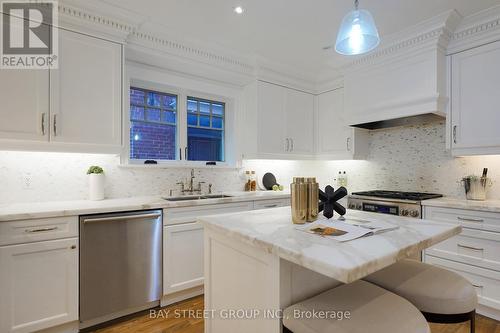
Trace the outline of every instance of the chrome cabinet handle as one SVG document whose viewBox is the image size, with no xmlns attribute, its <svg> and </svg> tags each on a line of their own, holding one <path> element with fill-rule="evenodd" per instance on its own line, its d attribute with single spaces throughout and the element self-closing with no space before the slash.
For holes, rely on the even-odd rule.
<svg viewBox="0 0 500 333">
<path fill-rule="evenodd" d="M 57 114 L 54 114 L 53 119 L 53 128 L 54 136 L 57 136 Z"/>
<path fill-rule="evenodd" d="M 266 205 L 263 207 L 268 208 L 273 208 L 277 207 L 277 204 L 273 204 L 271 205 Z"/>
<path fill-rule="evenodd" d="M 484 220 L 482 219 L 465 218 L 461 217 L 457 217 L 458 220 L 463 221 L 469 222 L 480 223 L 484 222 Z"/>
<path fill-rule="evenodd" d="M 34 229 L 25 229 L 25 232 L 28 233 L 33 233 L 44 232 L 56 230 L 59 228 L 57 226 L 55 227 L 40 228 Z"/>
<path fill-rule="evenodd" d="M 484 251 L 484 248 L 478 248 L 470 246 L 465 245 L 458 243 L 457 246 L 462 248 L 478 251 Z"/>
<path fill-rule="evenodd" d="M 288 138 L 286 138 L 285 152 L 286 150 L 288 152 L 289 151 L 290 143 Z"/>
<path fill-rule="evenodd" d="M 131 219 L 152 218 L 157 218 L 161 216 L 161 214 L 157 213 L 151 213 L 149 214 L 125 215 L 121 216 L 117 216 L 98 218 L 92 218 L 83 220 L 83 223 L 104 222 L 111 221 L 132 220 Z"/>
<path fill-rule="evenodd" d="M 184 156 L 185 160 L 188 160 L 188 147 L 185 147 L 185 152 Z"/>
<path fill-rule="evenodd" d="M 473 285 L 473 287 L 478 288 L 482 288 L 485 286 L 479 285 L 471 284 Z"/>
<path fill-rule="evenodd" d="M 41 116 L 41 130 L 43 137 L 45 134 L 45 121 L 46 113 L 42 113 Z"/>
<path fill-rule="evenodd" d="M 457 141 L 457 125 L 454 125 L 453 128 L 453 141 L 456 145 Z"/>
<path fill-rule="evenodd" d="M 182 159 L 182 150 L 183 149 L 179 148 L 179 157 L 181 161 Z"/>
<path fill-rule="evenodd" d="M 290 142 L 291 140 L 291 147 L 290 151 L 293 151 L 294 149 L 294 141 L 291 137 Z"/>
<path fill-rule="evenodd" d="M 350 146 L 350 142 L 351 138 L 349 136 L 346 141 L 347 152 L 348 151 L 352 150 L 351 149 Z"/>
</svg>

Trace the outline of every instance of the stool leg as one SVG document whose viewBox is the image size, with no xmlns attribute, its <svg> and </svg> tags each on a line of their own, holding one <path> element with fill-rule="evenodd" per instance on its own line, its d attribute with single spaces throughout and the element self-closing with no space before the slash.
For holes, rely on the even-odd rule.
<svg viewBox="0 0 500 333">
<path fill-rule="evenodd" d="M 470 333 L 475 333 L 475 322 L 476 312 L 474 311 L 472 311 L 470 321 Z"/>
</svg>

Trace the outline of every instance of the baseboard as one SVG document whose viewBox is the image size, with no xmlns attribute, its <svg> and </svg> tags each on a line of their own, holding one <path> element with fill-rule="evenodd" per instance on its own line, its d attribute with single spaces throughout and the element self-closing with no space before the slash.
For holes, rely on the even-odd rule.
<svg viewBox="0 0 500 333">
<path fill-rule="evenodd" d="M 476 310 L 477 313 L 483 316 L 493 319 L 497 321 L 500 321 L 500 310 L 489 307 L 479 304 Z"/>
<path fill-rule="evenodd" d="M 204 289 L 203 285 L 202 285 L 185 290 L 166 295 L 162 296 L 161 301 L 160 299 L 160 304 L 162 307 L 176 303 L 193 297 L 201 295 L 204 293 Z"/>
</svg>

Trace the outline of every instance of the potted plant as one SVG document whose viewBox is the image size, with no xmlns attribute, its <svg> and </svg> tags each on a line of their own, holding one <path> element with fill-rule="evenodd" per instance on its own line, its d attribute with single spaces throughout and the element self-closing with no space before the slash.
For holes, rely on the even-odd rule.
<svg viewBox="0 0 500 333">
<path fill-rule="evenodd" d="M 92 166 L 88 168 L 87 174 L 89 178 L 89 200 L 104 200 L 104 171 L 101 167 L 97 166 Z"/>
</svg>

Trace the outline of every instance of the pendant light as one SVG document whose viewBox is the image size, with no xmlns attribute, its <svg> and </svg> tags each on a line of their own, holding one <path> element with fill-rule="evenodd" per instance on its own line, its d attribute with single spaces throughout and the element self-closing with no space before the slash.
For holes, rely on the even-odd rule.
<svg viewBox="0 0 500 333">
<path fill-rule="evenodd" d="M 336 52 L 345 55 L 357 55 L 369 52 L 377 47 L 380 41 L 379 35 L 372 16 L 367 10 L 359 9 L 359 0 L 355 0 L 354 3 L 355 9 L 347 14 L 343 19 L 337 37 L 335 48 Z"/>
</svg>

